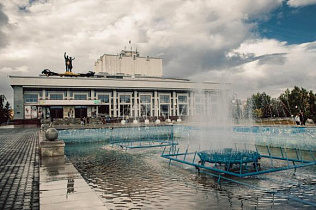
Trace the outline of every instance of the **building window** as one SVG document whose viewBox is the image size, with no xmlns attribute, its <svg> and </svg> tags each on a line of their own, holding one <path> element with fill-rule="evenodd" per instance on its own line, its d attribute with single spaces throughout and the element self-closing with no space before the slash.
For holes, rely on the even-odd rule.
<svg viewBox="0 0 316 210">
<path fill-rule="evenodd" d="M 87 106 L 75 106 L 75 118 L 87 117 Z"/>
<path fill-rule="evenodd" d="M 63 100 L 63 94 L 50 94 L 50 100 Z"/>
<path fill-rule="evenodd" d="M 182 116 L 188 115 L 188 96 L 186 94 L 182 94 L 180 95 L 179 93 L 178 98 L 178 106 L 177 115 Z"/>
<path fill-rule="evenodd" d="M 140 103 L 150 103 L 151 99 L 151 96 L 149 95 L 141 95 L 140 98 Z"/>
<path fill-rule="evenodd" d="M 151 96 L 149 95 L 140 95 L 140 116 L 146 116 L 144 117 L 151 116 Z"/>
<path fill-rule="evenodd" d="M 187 115 L 187 105 L 185 104 L 179 104 L 179 114 L 180 116 L 184 116 Z"/>
<path fill-rule="evenodd" d="M 25 103 L 37 103 L 38 101 L 38 94 L 25 94 L 24 97 Z"/>
<path fill-rule="evenodd" d="M 53 118 L 63 118 L 63 107 L 61 106 L 51 106 L 50 109 L 50 116 Z"/>
<path fill-rule="evenodd" d="M 130 103 L 130 100 L 131 96 L 129 95 L 120 95 L 120 103 Z"/>
<path fill-rule="evenodd" d="M 104 116 L 109 116 L 110 114 L 110 106 L 108 105 L 102 105 L 98 106 L 98 112 L 99 116 L 106 117 Z"/>
<path fill-rule="evenodd" d="M 87 100 L 87 95 L 85 94 L 75 94 L 74 97 L 75 100 Z"/>
<path fill-rule="evenodd" d="M 119 95 L 119 108 L 120 116 L 129 116 L 131 113 L 131 95 Z"/>
<path fill-rule="evenodd" d="M 170 103 L 170 96 L 168 95 L 160 95 L 160 103 Z"/>
<path fill-rule="evenodd" d="M 130 114 L 130 106 L 131 108 L 130 104 L 121 104 L 120 107 L 120 116 L 124 116 L 122 117 L 126 116 L 129 116 Z"/>
<path fill-rule="evenodd" d="M 160 115 L 166 118 L 167 117 L 169 117 L 169 105 L 167 104 L 162 104 L 164 105 L 160 105 Z"/>
<path fill-rule="evenodd" d="M 187 103 L 187 96 L 181 95 L 179 96 L 178 97 L 178 103 Z"/>
<path fill-rule="evenodd" d="M 169 119 L 170 111 L 170 94 L 166 95 L 168 94 L 160 94 L 159 97 L 159 101 L 160 107 L 159 105 L 160 114 L 158 115 L 165 117 L 165 118 L 168 117 Z"/>
<path fill-rule="evenodd" d="M 98 99 L 102 102 L 105 103 L 109 103 L 109 95 L 98 95 Z"/>
</svg>

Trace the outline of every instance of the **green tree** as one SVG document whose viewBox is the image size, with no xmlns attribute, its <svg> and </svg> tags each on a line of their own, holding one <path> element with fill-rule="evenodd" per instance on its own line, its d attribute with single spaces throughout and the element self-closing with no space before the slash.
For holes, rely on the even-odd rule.
<svg viewBox="0 0 316 210">
<path fill-rule="evenodd" d="M 274 117 L 274 116 L 279 117 L 291 117 L 298 114 L 302 111 L 304 114 L 305 119 L 310 118 L 316 122 L 316 95 L 311 90 L 307 91 L 306 89 L 295 86 L 292 90 L 287 89 L 277 98 L 272 98 L 264 92 L 255 94 L 249 99 L 248 98 L 247 103 L 246 110 L 252 110 L 253 117 L 259 118 Z M 250 104 L 252 105 L 250 109 Z"/>
<path fill-rule="evenodd" d="M 5 122 L 6 122 L 11 119 L 12 115 L 12 110 L 8 101 L 6 101 L 6 97 L 4 95 L 0 95 L 0 124 L 1 124 Z"/>
<path fill-rule="evenodd" d="M 252 108 L 254 116 L 254 117 L 265 118 L 273 116 L 271 100 L 271 97 L 264 92 L 263 93 L 259 93 L 252 95 L 253 96 L 249 99 L 252 101 Z"/>
</svg>

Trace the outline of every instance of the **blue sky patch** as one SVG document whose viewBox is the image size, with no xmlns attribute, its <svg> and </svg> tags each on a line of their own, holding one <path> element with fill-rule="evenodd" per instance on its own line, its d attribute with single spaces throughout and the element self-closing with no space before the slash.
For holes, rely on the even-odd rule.
<svg viewBox="0 0 316 210">
<path fill-rule="evenodd" d="M 312 42 L 316 40 L 316 5 L 312 5 L 303 7 L 294 8 L 290 7 L 284 2 L 282 6 L 276 9 L 271 15 L 268 21 L 260 21 L 257 29 L 260 36 L 265 38 L 272 39 L 276 39 L 280 41 L 285 41 L 289 44 L 298 44 L 308 42 Z"/>
</svg>

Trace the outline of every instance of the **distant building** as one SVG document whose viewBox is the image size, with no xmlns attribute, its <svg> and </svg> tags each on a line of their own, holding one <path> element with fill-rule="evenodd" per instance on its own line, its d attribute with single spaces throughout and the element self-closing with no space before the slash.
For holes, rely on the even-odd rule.
<svg viewBox="0 0 316 210">
<path fill-rule="evenodd" d="M 148 56 L 146 57 L 140 57 L 140 53 L 136 51 L 124 51 L 123 49 L 119 55 L 114 55 L 104 54 L 96 61 L 94 69 L 96 73 L 103 73 L 113 75 L 117 74 L 132 75 L 143 75 L 157 77 L 162 77 L 163 73 L 162 68 L 162 58 L 153 58 Z"/>
<path fill-rule="evenodd" d="M 220 101 L 227 95 L 229 88 L 229 84 L 211 83 L 205 83 L 197 84 L 186 79 L 162 78 L 162 60 L 157 58 L 139 57 L 139 52 L 133 52 L 123 51 L 120 55 L 115 56 L 111 55 L 103 55 L 96 63 L 97 76 L 91 77 L 66 77 L 52 76 L 48 77 L 43 75 L 37 76 L 10 76 L 10 82 L 14 92 L 14 119 L 21 119 L 44 118 L 72 118 L 89 117 L 108 116 L 112 118 L 117 118 L 128 117 L 137 119 L 140 118 L 153 118 L 157 117 L 164 118 L 184 116 L 190 116 L 198 114 L 202 114 L 210 117 L 216 112 L 220 105 Z"/>
</svg>

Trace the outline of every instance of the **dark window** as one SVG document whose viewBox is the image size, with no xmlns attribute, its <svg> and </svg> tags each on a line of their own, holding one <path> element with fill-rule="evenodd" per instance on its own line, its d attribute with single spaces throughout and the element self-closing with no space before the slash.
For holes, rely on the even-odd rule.
<svg viewBox="0 0 316 210">
<path fill-rule="evenodd" d="M 147 95 L 141 95 L 140 98 L 140 103 L 150 103 L 151 99 L 151 96 Z"/>
<path fill-rule="evenodd" d="M 169 105 L 160 105 L 160 115 L 166 117 L 170 116 L 169 115 Z"/>
<path fill-rule="evenodd" d="M 38 101 L 38 95 L 36 94 L 25 94 L 24 97 L 25 103 L 37 103 Z"/>
<path fill-rule="evenodd" d="M 61 106 L 51 106 L 50 109 L 50 116 L 53 118 L 63 118 L 63 107 Z"/>
<path fill-rule="evenodd" d="M 80 94 L 76 94 L 74 97 L 75 100 L 87 100 L 87 95 L 83 94 L 78 95 Z"/>
<path fill-rule="evenodd" d="M 182 116 L 187 115 L 187 105 L 183 104 L 180 104 L 179 107 L 179 115 Z"/>
<path fill-rule="evenodd" d="M 151 108 L 150 104 L 141 104 L 140 108 L 141 108 L 140 112 L 141 110 L 141 116 L 151 116 Z"/>
<path fill-rule="evenodd" d="M 63 94 L 50 94 L 50 100 L 63 100 Z"/>
<path fill-rule="evenodd" d="M 160 95 L 160 103 L 170 103 L 170 99 L 169 95 Z"/>
<path fill-rule="evenodd" d="M 85 106 L 75 106 L 75 118 L 87 117 L 87 107 Z"/>
<path fill-rule="evenodd" d="M 109 95 L 98 95 L 98 99 L 102 101 L 101 102 L 105 103 L 109 103 Z"/>
<path fill-rule="evenodd" d="M 120 116 L 129 116 L 130 114 L 130 105 L 120 105 Z"/>
<path fill-rule="evenodd" d="M 102 106 L 98 106 L 98 114 L 101 116 L 105 116 L 109 115 L 110 111 L 109 113 L 109 105 L 100 105 Z"/>
<path fill-rule="evenodd" d="M 130 95 L 120 95 L 120 103 L 130 103 Z"/>
<path fill-rule="evenodd" d="M 178 96 L 178 103 L 187 103 L 187 96 Z"/>
</svg>

